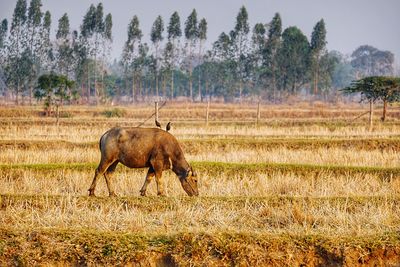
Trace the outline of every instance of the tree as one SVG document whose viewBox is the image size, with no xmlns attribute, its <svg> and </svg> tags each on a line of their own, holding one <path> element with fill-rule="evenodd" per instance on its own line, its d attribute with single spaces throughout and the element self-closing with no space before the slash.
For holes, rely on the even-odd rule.
<svg viewBox="0 0 400 267">
<path fill-rule="evenodd" d="M 0 25 L 0 92 L 3 93 L 6 89 L 5 79 L 3 71 L 3 66 L 4 66 L 6 62 L 5 58 L 6 56 L 6 43 L 8 28 L 8 23 L 7 19 L 3 19 Z"/>
<path fill-rule="evenodd" d="M 250 57 L 251 57 L 253 62 L 252 67 L 252 75 L 254 87 L 256 89 L 258 89 L 259 85 L 260 85 L 261 77 L 264 71 L 262 67 L 263 52 L 265 48 L 266 42 L 266 35 L 265 37 L 266 31 L 265 26 L 261 23 L 256 23 L 253 29 L 252 39 L 251 37 L 252 43 L 252 51 Z"/>
<path fill-rule="evenodd" d="M 123 52 L 122 60 L 124 67 L 124 69 L 126 76 L 130 71 L 132 75 L 132 101 L 137 101 L 137 94 L 135 85 L 136 75 L 137 70 L 139 67 L 137 60 L 139 56 L 139 48 L 142 36 L 142 31 L 140 30 L 138 17 L 135 15 L 132 19 L 128 27 L 128 38 L 125 44 Z"/>
<path fill-rule="evenodd" d="M 373 104 L 378 100 L 382 100 L 384 105 L 383 106 L 383 111 L 381 119 L 383 122 L 386 119 L 387 103 L 395 102 L 396 101 L 400 101 L 400 78 L 396 77 L 374 76 L 371 76 L 352 82 L 350 86 L 341 90 L 346 94 L 361 93 L 361 101 L 366 101 L 370 102 L 370 128 L 372 128 L 372 120 Z"/>
<path fill-rule="evenodd" d="M 282 45 L 279 51 L 279 64 L 281 75 L 281 88 L 294 94 L 297 93 L 298 89 L 308 81 L 309 77 L 309 43 L 305 35 L 296 27 L 289 27 L 283 32 L 282 37 Z"/>
<path fill-rule="evenodd" d="M 24 53 L 27 48 L 26 31 L 26 22 L 27 18 L 26 13 L 27 9 L 27 5 L 25 0 L 18 0 L 14 9 L 12 21 L 10 30 L 10 34 L 7 52 L 7 64 L 6 73 L 8 84 L 11 85 L 15 92 L 16 98 L 16 104 L 19 105 L 19 99 L 18 97 L 26 80 L 26 75 L 28 72 L 21 66 L 30 66 L 29 61 L 29 59 L 22 59 L 22 56 L 29 57 L 29 53 Z M 25 64 L 21 64 L 24 62 Z"/>
<path fill-rule="evenodd" d="M 357 78 L 362 78 L 362 77 L 378 75 L 392 75 L 393 71 L 394 55 L 389 51 L 381 51 L 374 47 L 368 45 L 364 45 L 359 47 L 352 53 L 351 58 L 351 64 L 355 69 L 357 73 Z"/>
<path fill-rule="evenodd" d="M 188 17 L 185 23 L 185 31 L 186 47 L 186 51 L 187 55 L 185 61 L 186 59 L 186 64 L 188 72 L 189 80 L 189 91 L 190 99 L 193 100 L 193 82 L 192 78 L 193 66 L 193 53 L 196 43 L 198 39 L 198 29 L 197 12 L 194 8 L 191 13 Z"/>
<path fill-rule="evenodd" d="M 44 15 L 43 20 L 40 31 L 40 35 L 41 45 L 40 45 L 38 54 L 40 62 L 41 68 L 43 71 L 48 72 L 52 69 L 52 62 L 54 58 L 50 39 L 51 19 L 51 13 L 47 10 Z"/>
<path fill-rule="evenodd" d="M 7 37 L 8 27 L 8 23 L 7 19 L 3 19 L 0 26 L 0 64 L 2 65 L 4 64 L 6 43 Z"/>
<path fill-rule="evenodd" d="M 268 36 L 265 48 L 263 55 L 264 61 L 263 66 L 268 69 L 267 75 L 272 79 L 269 83 L 272 87 L 272 95 L 274 103 L 276 99 L 277 83 L 278 61 L 278 52 L 281 46 L 282 25 L 282 21 L 279 13 L 276 13 L 271 21 L 270 26 L 268 32 Z"/>
<path fill-rule="evenodd" d="M 255 65 L 259 67 L 262 63 L 262 58 L 266 43 L 266 38 L 265 33 L 266 35 L 266 30 L 265 26 L 261 23 L 256 23 L 253 29 L 252 38 L 252 53 L 255 60 Z"/>
<path fill-rule="evenodd" d="M 59 73 L 68 77 L 70 73 L 72 66 L 74 62 L 73 54 L 73 50 L 71 37 L 69 19 L 66 13 L 58 20 L 58 27 L 56 35 L 57 54 L 56 58 L 56 62 L 57 68 Z"/>
<path fill-rule="evenodd" d="M 44 99 L 45 111 L 48 117 L 50 116 L 53 105 L 56 107 L 57 121 L 58 119 L 59 109 L 60 105 L 62 107 L 64 102 L 70 100 L 75 93 L 72 89 L 74 86 L 74 82 L 70 80 L 64 75 L 57 75 L 53 73 L 41 75 L 38 79 L 38 83 L 35 91 L 35 97 L 39 100 Z"/>
<path fill-rule="evenodd" d="M 92 49 L 91 39 L 95 28 L 95 24 L 96 8 L 93 4 L 91 4 L 88 10 L 83 19 L 83 22 L 80 28 L 81 46 L 81 50 L 80 48 L 82 58 L 86 59 L 85 60 L 86 65 L 87 83 L 87 101 L 90 102 L 91 88 L 90 69 L 89 60 L 86 60 L 91 56 L 93 47 Z"/>
<path fill-rule="evenodd" d="M 102 94 L 105 95 L 105 85 L 104 78 L 105 70 L 104 64 L 105 66 L 105 62 L 107 62 L 110 56 L 111 50 L 111 45 L 113 40 L 112 35 L 112 28 L 113 24 L 112 20 L 112 16 L 109 12 L 109 14 L 107 14 L 104 20 L 104 30 L 102 34 L 101 43 L 102 41 L 102 47 L 101 52 L 102 50 L 101 71 L 101 78 L 102 90 Z"/>
<path fill-rule="evenodd" d="M 313 92 L 315 96 L 318 92 L 318 87 L 320 71 L 320 66 L 321 62 L 320 61 L 323 54 L 326 53 L 326 43 L 327 45 L 326 37 L 326 33 L 325 24 L 323 19 L 321 19 L 315 26 L 312 33 L 311 40 L 311 54 L 313 70 L 313 84 L 314 88 Z"/>
<path fill-rule="evenodd" d="M 336 67 L 339 64 L 340 60 L 334 53 L 326 53 L 319 59 L 318 82 L 318 87 L 321 93 L 325 93 L 324 94 L 325 97 L 331 87 L 332 86 L 335 73 Z"/>
<path fill-rule="evenodd" d="M 243 89 L 244 75 L 244 65 L 247 54 L 248 44 L 248 35 L 249 31 L 248 14 L 246 9 L 243 5 L 240 9 L 238 14 L 236 18 L 236 22 L 234 30 L 232 35 L 235 47 L 235 58 L 238 63 L 237 66 L 238 66 L 239 86 L 239 99 L 241 102 L 242 93 Z"/>
<path fill-rule="evenodd" d="M 100 103 L 99 102 L 99 96 L 100 94 L 97 82 L 97 75 L 98 69 L 97 67 L 98 55 L 101 54 L 101 42 L 104 32 L 104 25 L 103 16 L 104 12 L 103 11 L 103 7 L 102 3 L 99 3 L 96 8 L 96 11 L 94 17 L 94 32 L 93 30 L 94 36 L 94 41 L 93 39 L 94 44 L 93 48 L 94 64 L 94 83 L 96 100 L 96 104 Z"/>
<path fill-rule="evenodd" d="M 40 34 L 41 22 L 43 14 L 41 11 L 41 0 L 31 0 L 30 5 L 28 9 L 27 24 L 27 37 L 29 53 L 32 68 L 29 73 L 28 79 L 29 95 L 29 101 L 32 105 L 33 91 L 33 84 L 36 80 L 40 72 L 40 59 L 39 54 L 41 42 L 40 38 Z"/>
<path fill-rule="evenodd" d="M 200 20 L 198 27 L 198 31 L 199 47 L 199 64 L 201 65 L 203 61 L 203 53 L 202 48 L 203 50 L 203 45 L 207 38 L 207 22 L 204 18 Z M 201 68 L 199 68 L 198 83 L 198 88 L 199 100 L 202 101 L 201 86 Z"/>
<path fill-rule="evenodd" d="M 234 86 L 237 79 L 237 62 L 234 57 L 234 50 L 233 41 L 230 36 L 223 32 L 219 36 L 217 41 L 213 45 L 212 54 L 212 58 L 215 63 L 212 66 L 214 73 L 212 73 L 213 79 L 215 83 L 214 88 L 214 93 L 217 94 L 222 95 L 226 98 L 230 98 L 234 96 Z"/>
<path fill-rule="evenodd" d="M 100 103 L 99 102 L 99 93 L 97 81 L 97 77 L 98 69 L 97 67 L 99 55 L 101 55 L 102 45 L 101 45 L 104 34 L 105 26 L 103 7 L 102 3 L 99 3 L 96 8 L 92 3 L 85 15 L 81 27 L 81 31 L 82 41 L 85 48 L 86 53 L 91 57 L 93 64 L 94 92 L 96 100 L 96 104 Z M 89 61 L 87 61 L 88 87 L 88 100 L 90 96 L 90 68 Z"/>
<path fill-rule="evenodd" d="M 168 39 L 170 44 L 168 48 L 171 50 L 167 51 L 170 55 L 171 75 L 171 80 L 170 84 L 171 90 L 170 95 L 171 99 L 173 98 L 174 94 L 174 69 L 176 68 L 177 62 L 176 58 L 180 57 L 179 56 L 178 54 L 179 48 L 176 46 L 179 46 L 179 39 L 182 35 L 180 19 L 178 12 L 175 11 L 171 16 L 168 27 L 167 31 L 168 33 Z"/>
<path fill-rule="evenodd" d="M 334 88 L 339 89 L 343 88 L 348 87 L 355 77 L 354 72 L 354 70 L 350 63 L 350 61 L 343 55 L 340 52 L 336 51 L 332 51 L 328 53 L 332 56 L 336 58 L 337 63 L 335 67 L 334 71 L 332 75 L 332 84 Z"/>
<path fill-rule="evenodd" d="M 155 49 L 155 79 L 156 93 L 157 99 L 159 96 L 159 69 L 159 65 L 158 67 L 159 61 L 159 50 L 160 44 L 163 39 L 163 38 L 162 34 L 164 30 L 164 26 L 163 21 L 161 16 L 158 16 L 153 24 L 151 32 L 151 40 Z"/>
</svg>

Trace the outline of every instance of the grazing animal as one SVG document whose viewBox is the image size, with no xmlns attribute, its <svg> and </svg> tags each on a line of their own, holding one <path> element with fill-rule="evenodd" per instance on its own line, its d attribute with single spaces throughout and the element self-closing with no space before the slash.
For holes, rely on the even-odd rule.
<svg viewBox="0 0 400 267">
<path fill-rule="evenodd" d="M 186 160 L 179 144 L 175 137 L 169 133 L 163 130 L 155 128 L 121 128 L 117 127 L 111 129 L 102 135 L 99 142 L 101 153 L 101 159 L 94 176 L 93 181 L 89 189 L 89 195 L 93 197 L 97 180 L 99 176 L 104 175 L 110 196 L 116 195 L 112 185 L 112 175 L 118 163 L 121 163 L 126 166 L 132 168 L 149 168 L 143 185 L 140 191 L 141 195 L 145 197 L 147 186 L 151 181 L 153 176 L 155 176 L 158 195 L 166 195 L 161 180 L 163 170 L 171 169 L 178 177 L 185 192 L 190 196 L 198 196 L 197 178 L 196 174 Z"/>
<path fill-rule="evenodd" d="M 166 130 L 167 132 L 170 131 L 171 127 L 171 122 L 168 122 L 167 127 L 166 125 Z"/>
</svg>

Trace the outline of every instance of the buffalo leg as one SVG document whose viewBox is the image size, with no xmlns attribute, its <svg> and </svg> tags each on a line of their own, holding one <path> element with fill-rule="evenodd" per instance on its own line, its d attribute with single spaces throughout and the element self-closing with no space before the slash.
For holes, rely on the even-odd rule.
<svg viewBox="0 0 400 267">
<path fill-rule="evenodd" d="M 104 175 L 108 189 L 109 193 L 109 196 L 116 196 L 114 189 L 112 185 L 112 174 L 113 174 L 118 163 L 118 161 L 116 161 L 109 166 L 107 170 L 104 174 Z"/>
<path fill-rule="evenodd" d="M 94 192 L 96 187 L 98 176 L 103 175 L 108 168 L 113 162 L 106 162 L 102 159 L 100 162 L 99 166 L 96 168 L 94 177 L 91 185 L 88 191 L 89 191 L 89 196 L 95 196 Z"/>
<path fill-rule="evenodd" d="M 145 181 L 140 191 L 141 196 L 145 196 L 146 194 L 147 187 L 150 182 L 151 182 L 152 178 L 154 175 L 154 170 L 151 166 L 148 171 L 146 176 Z"/>
<path fill-rule="evenodd" d="M 165 196 L 165 194 L 161 178 L 162 176 L 162 171 L 160 170 L 156 170 L 155 173 L 155 177 L 157 185 L 157 194 L 161 196 Z"/>
</svg>

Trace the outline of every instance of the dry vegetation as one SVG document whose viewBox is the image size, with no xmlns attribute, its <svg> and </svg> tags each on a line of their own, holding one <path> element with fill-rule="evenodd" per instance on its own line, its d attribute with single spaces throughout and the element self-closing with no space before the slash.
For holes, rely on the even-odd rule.
<svg viewBox="0 0 400 267">
<path fill-rule="evenodd" d="M 260 125 L 255 125 L 255 107 L 248 104 L 242 106 L 215 104 L 210 111 L 211 121 L 207 128 L 204 122 L 205 104 L 185 104 L 165 105 L 160 112 L 161 122 L 173 121 L 172 133 L 180 140 L 187 158 L 200 174 L 200 198 L 187 198 L 176 176 L 169 172 L 164 173 L 167 198 L 156 197 L 155 183 L 150 184 L 148 198 L 139 197 L 139 190 L 144 180 L 145 170 L 132 170 L 119 165 L 114 176 L 117 198 L 108 198 L 105 182 L 100 179 L 97 199 L 86 196 L 99 157 L 98 140 L 103 132 L 113 126 L 136 126 L 152 114 L 153 106 L 123 107 L 123 118 L 105 118 L 105 107 L 66 107 L 59 125 L 55 126 L 55 118 L 40 118 L 40 109 L 29 107 L 0 107 L 0 265 L 127 264 L 146 266 L 174 266 L 293 265 L 395 265 L 400 259 L 400 241 L 398 234 L 400 223 L 400 130 L 399 111 L 393 108 L 389 115 L 389 121 L 383 125 L 377 119 L 373 132 L 367 131 L 363 119 L 348 123 L 364 110 L 362 106 L 329 106 L 325 105 L 267 106 L 262 108 Z M 152 119 L 145 124 L 152 127 Z"/>
</svg>

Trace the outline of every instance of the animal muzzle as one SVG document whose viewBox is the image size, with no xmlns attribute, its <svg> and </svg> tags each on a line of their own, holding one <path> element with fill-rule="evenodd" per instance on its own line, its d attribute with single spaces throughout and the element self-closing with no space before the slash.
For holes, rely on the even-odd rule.
<svg viewBox="0 0 400 267">
<path fill-rule="evenodd" d="M 190 196 L 198 196 L 199 194 L 198 189 L 196 184 L 190 182 L 186 179 L 181 179 L 181 184 L 185 192 Z"/>
</svg>

